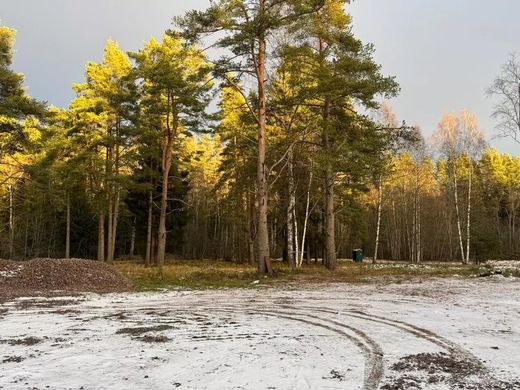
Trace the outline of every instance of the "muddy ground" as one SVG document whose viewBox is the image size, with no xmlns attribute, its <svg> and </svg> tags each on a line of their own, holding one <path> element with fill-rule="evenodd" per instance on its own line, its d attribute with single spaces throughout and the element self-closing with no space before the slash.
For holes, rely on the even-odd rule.
<svg viewBox="0 0 520 390">
<path fill-rule="evenodd" d="M 329 389 L 520 389 L 520 282 L 513 278 L 494 277 L 490 278 L 429 280 L 422 283 L 310 286 L 289 289 L 229 290 L 189 292 L 173 291 L 47 298 L 19 298 L 0 305 L 0 389 Z"/>
</svg>

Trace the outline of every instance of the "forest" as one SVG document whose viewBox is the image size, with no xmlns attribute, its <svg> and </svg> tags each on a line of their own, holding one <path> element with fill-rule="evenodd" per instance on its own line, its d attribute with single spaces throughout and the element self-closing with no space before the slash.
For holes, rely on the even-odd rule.
<svg viewBox="0 0 520 390">
<path fill-rule="evenodd" d="M 35 258 L 88 258 L 111 263 L 116 259 L 140 258 L 149 267 L 178 259 L 215 259 L 256 264 L 260 273 L 268 272 L 270 259 L 281 259 L 295 269 L 317 261 L 333 271 L 339 259 L 351 258 L 353 249 L 361 248 L 372 260 L 479 262 L 483 260 L 517 258 L 519 252 L 520 158 L 490 148 L 475 115 L 459 107 L 439 116 L 439 124 L 432 137 L 424 137 L 419 124 L 410 125 L 392 111 L 391 99 L 399 94 L 398 80 L 384 73 L 374 59 L 374 47 L 354 37 L 344 0 L 254 1 L 214 1 L 206 11 L 192 11 L 173 20 L 171 28 L 161 37 L 149 39 L 137 52 L 127 52 L 109 38 L 99 62 L 87 62 L 83 78 L 72 85 L 76 97 L 63 109 L 29 97 L 23 75 L 14 70 L 15 30 L 0 24 L 0 257 L 19 260 Z M 494 114 L 499 132 L 516 137 L 520 128 L 519 61 L 513 56 L 487 92 L 499 100 Z"/>
</svg>

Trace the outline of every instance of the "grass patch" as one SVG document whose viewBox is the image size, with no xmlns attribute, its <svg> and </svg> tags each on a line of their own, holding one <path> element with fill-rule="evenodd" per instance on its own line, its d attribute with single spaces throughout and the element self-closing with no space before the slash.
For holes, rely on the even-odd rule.
<svg viewBox="0 0 520 390">
<path fill-rule="evenodd" d="M 221 261 L 205 260 L 194 261 L 182 260 L 177 260 L 166 263 L 162 270 L 152 267 L 146 268 L 142 263 L 135 261 L 118 261 L 115 265 L 119 271 L 133 281 L 139 290 L 150 290 L 164 288 L 210 289 L 217 288 L 254 288 L 289 284 L 342 282 L 355 283 L 368 283 L 382 281 L 403 281 L 429 277 L 471 277 L 479 275 L 479 266 L 468 266 L 452 263 L 432 263 L 416 264 L 393 262 L 388 262 L 375 264 L 367 263 L 340 262 L 336 270 L 331 271 L 316 263 L 306 264 L 299 270 L 292 270 L 286 263 L 274 262 L 275 274 L 265 277 L 258 274 L 254 265 Z"/>
<path fill-rule="evenodd" d="M 256 270 L 253 266 L 220 261 L 186 261 L 182 260 L 168 263 L 163 267 L 162 271 L 154 267 L 145 268 L 143 264 L 134 261 L 128 262 L 124 261 L 115 263 L 116 269 L 134 282 L 138 289 L 144 290 L 173 287 L 181 287 L 198 289 L 213 288 L 227 288 L 246 287 L 258 278 Z"/>
</svg>

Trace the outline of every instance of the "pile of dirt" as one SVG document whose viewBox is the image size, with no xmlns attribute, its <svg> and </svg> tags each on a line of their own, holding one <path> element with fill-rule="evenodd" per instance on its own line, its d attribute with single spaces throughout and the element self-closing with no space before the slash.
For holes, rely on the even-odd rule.
<svg viewBox="0 0 520 390">
<path fill-rule="evenodd" d="M 26 296 L 34 294 L 51 294 L 58 291 L 71 293 L 90 292 L 124 292 L 133 288 L 132 283 L 109 265 L 96 261 L 80 259 L 34 259 L 29 261 L 18 262 L 5 260 L 0 260 L 0 298 L 10 298 L 18 296 Z"/>
<path fill-rule="evenodd" d="M 482 367 L 477 365 L 473 362 L 457 358 L 442 352 L 440 353 L 422 353 L 415 355 L 411 355 L 401 358 L 399 362 L 395 363 L 392 367 L 393 370 L 398 371 L 410 371 L 412 372 L 423 371 L 429 374 L 436 374 L 440 372 L 463 377 L 478 373 L 482 370 Z"/>
</svg>

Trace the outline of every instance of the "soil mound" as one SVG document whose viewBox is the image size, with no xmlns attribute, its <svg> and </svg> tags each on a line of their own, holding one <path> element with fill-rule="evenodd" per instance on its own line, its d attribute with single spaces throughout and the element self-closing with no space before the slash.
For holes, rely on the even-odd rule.
<svg viewBox="0 0 520 390">
<path fill-rule="evenodd" d="M 78 259 L 46 259 L 40 258 L 27 261 L 16 261 L 0 260 L 0 298 L 52 293 L 57 291 L 64 292 L 121 292 L 130 290 L 133 286 L 129 280 L 120 274 L 112 267 L 104 263 L 90 260 Z"/>
</svg>

